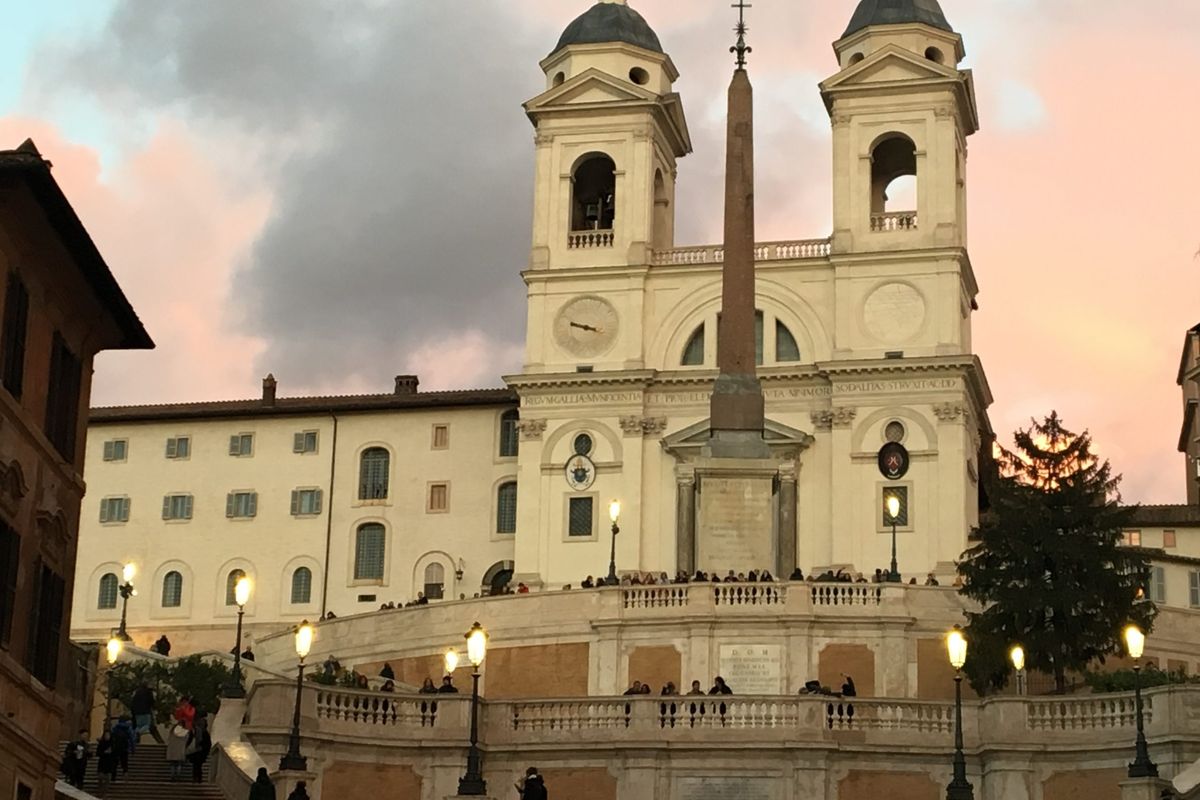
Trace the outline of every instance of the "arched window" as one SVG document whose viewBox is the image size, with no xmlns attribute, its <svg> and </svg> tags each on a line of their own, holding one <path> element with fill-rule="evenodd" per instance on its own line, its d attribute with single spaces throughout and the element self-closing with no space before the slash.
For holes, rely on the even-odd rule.
<svg viewBox="0 0 1200 800">
<path fill-rule="evenodd" d="M 871 210 L 873 215 L 889 214 L 916 210 L 916 147 L 912 140 L 902 134 L 895 134 L 879 142 L 872 151 Z M 878 229 L 896 229 L 892 228 L 872 226 Z M 915 227 L 914 223 L 900 227 Z"/>
<path fill-rule="evenodd" d="M 292 574 L 291 589 L 291 604 L 296 605 L 307 604 L 311 602 L 312 586 L 312 573 L 310 569 L 302 566 L 296 569 Z"/>
<path fill-rule="evenodd" d="M 237 606 L 236 595 L 236 587 L 238 582 L 245 576 L 245 572 L 240 569 L 234 569 L 228 574 L 226 582 L 225 603 L 226 606 Z"/>
<path fill-rule="evenodd" d="M 776 319 L 776 361 L 780 363 L 797 362 L 801 360 L 800 349 L 794 336 L 784 323 Z"/>
<path fill-rule="evenodd" d="M 116 575 L 112 573 L 107 573 L 101 577 L 99 584 L 98 609 L 102 610 L 115 609 L 117 604 L 118 592 L 118 579 Z"/>
<path fill-rule="evenodd" d="M 368 523 L 360 526 L 356 532 L 354 574 L 354 580 L 365 580 L 382 581 L 384 576 L 386 533 L 383 525 L 376 523 Z"/>
<path fill-rule="evenodd" d="M 578 164 L 573 175 L 573 197 L 571 231 L 613 230 L 615 215 L 615 165 L 611 158 L 603 154 L 593 154 Z"/>
<path fill-rule="evenodd" d="M 386 449 L 381 447 L 372 447 L 364 450 L 360 458 L 359 499 L 364 500 L 386 499 L 388 494 L 390 455 Z"/>
<path fill-rule="evenodd" d="M 512 534 L 516 533 L 517 489 L 517 484 L 515 480 L 502 484 L 499 488 L 497 494 L 497 533 L 504 534 Z"/>
<path fill-rule="evenodd" d="M 515 409 L 503 412 L 500 422 L 499 451 L 500 457 L 517 457 L 519 444 L 518 428 L 519 412 Z"/>
<path fill-rule="evenodd" d="M 424 593 L 426 598 L 431 600 L 442 599 L 444 595 L 444 589 L 445 571 L 443 565 L 435 562 L 430 564 L 425 568 L 424 577 Z"/>
<path fill-rule="evenodd" d="M 180 572 L 176 571 L 169 571 L 163 579 L 161 605 L 165 608 L 177 608 L 181 606 L 183 585 L 183 578 Z"/>
<path fill-rule="evenodd" d="M 681 366 L 700 366 L 704 365 L 705 359 L 705 325 L 701 324 L 696 330 L 686 344 L 681 361 Z"/>
</svg>

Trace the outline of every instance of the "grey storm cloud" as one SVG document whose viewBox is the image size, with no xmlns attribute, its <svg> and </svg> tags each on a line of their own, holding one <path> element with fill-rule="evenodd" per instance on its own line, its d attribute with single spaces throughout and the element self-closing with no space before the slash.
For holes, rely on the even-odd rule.
<svg viewBox="0 0 1200 800">
<path fill-rule="evenodd" d="M 518 2 L 339 0 L 206 0 L 202 2 L 119 0 L 105 28 L 95 37 L 58 50 L 48 80 L 63 82 L 143 108 L 168 110 L 202 125 L 228 126 L 256 142 L 274 199 L 271 216 L 235 279 L 236 325 L 268 342 L 257 368 L 277 372 L 290 388 L 337 385 L 356 375 L 377 383 L 401 368 L 413 348 L 469 329 L 481 330 L 503 349 L 524 341 L 524 290 L 519 274 L 528 259 L 533 178 L 533 135 L 519 104 L 545 87 L 536 63 L 549 52 L 565 24 L 591 1 L 564 2 L 554 19 L 531 19 Z M 693 60 L 702 74 L 685 95 L 698 154 L 684 162 L 691 178 L 678 227 L 682 241 L 710 238 L 718 230 L 723 121 L 710 110 L 721 105 L 729 70 L 723 41 L 712 41 L 711 56 L 686 28 L 671 30 L 642 8 L 663 35 L 678 64 Z M 759 195 L 779 206 L 796 194 L 782 175 L 766 174 Z M 520 364 L 496 364 L 495 379 Z"/>
</svg>

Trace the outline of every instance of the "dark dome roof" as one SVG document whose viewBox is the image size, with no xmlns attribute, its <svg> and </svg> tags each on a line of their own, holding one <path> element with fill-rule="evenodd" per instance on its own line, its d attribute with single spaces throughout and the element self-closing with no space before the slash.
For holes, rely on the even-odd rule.
<svg viewBox="0 0 1200 800">
<path fill-rule="evenodd" d="M 662 54 L 663 49 L 657 36 L 640 14 L 622 2 L 599 2 L 568 25 L 555 48 L 554 53 L 571 44 L 626 43 Z"/>
<path fill-rule="evenodd" d="M 941 9 L 937 0 L 861 0 L 844 34 L 843 38 L 872 25 L 880 25 L 914 23 L 924 23 L 943 30 L 954 32 Z"/>
</svg>

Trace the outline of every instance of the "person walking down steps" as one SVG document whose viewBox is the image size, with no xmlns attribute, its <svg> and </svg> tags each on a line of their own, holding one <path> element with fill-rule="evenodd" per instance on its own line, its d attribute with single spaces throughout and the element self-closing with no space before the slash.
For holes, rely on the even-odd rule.
<svg viewBox="0 0 1200 800">
<path fill-rule="evenodd" d="M 259 767 L 256 779 L 250 789 L 248 800 L 276 800 L 276 794 L 274 786 L 265 767 Z"/>
<path fill-rule="evenodd" d="M 190 734 L 182 722 L 176 721 L 168 734 L 166 746 L 166 758 L 170 772 L 170 780 L 174 782 L 179 780 L 183 773 L 183 769 L 187 759 L 186 749 Z"/>
</svg>

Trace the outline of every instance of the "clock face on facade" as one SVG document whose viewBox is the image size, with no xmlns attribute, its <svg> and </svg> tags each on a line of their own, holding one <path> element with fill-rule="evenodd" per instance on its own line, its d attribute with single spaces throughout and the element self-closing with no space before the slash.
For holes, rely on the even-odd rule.
<svg viewBox="0 0 1200 800">
<path fill-rule="evenodd" d="M 569 459 L 565 466 L 565 477 L 568 484 L 574 491 L 585 491 L 594 483 L 596 472 L 595 465 L 587 455 L 576 454 Z"/>
<path fill-rule="evenodd" d="M 557 315 L 554 325 L 555 340 L 562 349 L 576 356 L 590 357 L 604 354 L 614 345 L 618 330 L 618 316 L 614 307 L 601 297 L 590 295 L 576 298 L 568 302 Z"/>
</svg>

